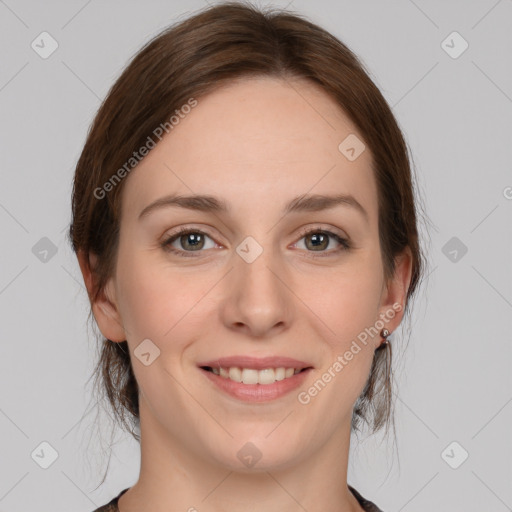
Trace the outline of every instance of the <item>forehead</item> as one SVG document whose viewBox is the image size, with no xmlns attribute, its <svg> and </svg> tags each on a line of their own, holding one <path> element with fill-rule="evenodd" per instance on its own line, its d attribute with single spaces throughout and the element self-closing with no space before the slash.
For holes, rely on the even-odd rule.
<svg viewBox="0 0 512 512">
<path fill-rule="evenodd" d="M 368 147 L 352 162 L 340 151 L 339 146 L 350 134 L 354 134 L 362 141 L 362 136 L 351 121 L 334 101 L 316 85 L 304 80 L 285 80 L 264 77 L 237 80 L 203 97 L 197 98 L 197 105 L 186 114 L 181 115 L 178 122 L 149 153 L 130 174 L 123 192 L 123 212 L 131 216 L 141 211 L 147 203 L 163 195 L 172 193 L 216 195 L 241 208 L 260 205 L 262 200 L 268 201 L 269 191 L 279 207 L 291 197 L 307 193 L 326 193 L 337 192 L 354 194 L 370 213 L 377 194 L 373 176 L 371 155 Z"/>
</svg>

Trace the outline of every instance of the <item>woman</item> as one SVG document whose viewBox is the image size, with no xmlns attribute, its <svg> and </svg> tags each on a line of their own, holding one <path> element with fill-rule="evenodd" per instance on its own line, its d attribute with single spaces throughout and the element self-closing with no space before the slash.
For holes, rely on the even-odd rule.
<svg viewBox="0 0 512 512">
<path fill-rule="evenodd" d="M 104 338 L 98 372 L 115 413 L 141 444 L 141 468 L 138 481 L 97 511 L 231 510 L 276 511 L 380 511 L 347 482 L 350 434 L 365 423 L 376 433 L 392 419 L 390 334 L 399 327 L 421 277 L 423 269 L 410 164 L 403 136 L 386 102 L 354 54 L 335 37 L 303 18 L 284 11 L 262 11 L 250 5 L 227 3 L 208 8 L 158 35 L 137 54 L 114 85 L 95 118 L 76 169 L 70 235 L 90 297 L 91 310 Z"/>
</svg>

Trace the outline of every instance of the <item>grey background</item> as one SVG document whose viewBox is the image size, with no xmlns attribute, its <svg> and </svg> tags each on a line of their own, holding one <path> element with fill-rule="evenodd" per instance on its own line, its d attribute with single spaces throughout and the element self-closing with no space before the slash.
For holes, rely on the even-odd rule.
<svg viewBox="0 0 512 512">
<path fill-rule="evenodd" d="M 334 33 L 359 55 L 392 107 L 413 154 L 418 184 L 431 225 L 422 227 L 424 243 L 429 252 L 429 278 L 421 288 L 412 319 L 412 335 L 406 351 L 397 336 L 395 343 L 397 390 L 397 443 L 378 435 L 354 445 L 349 466 L 349 482 L 386 512 L 474 511 L 500 512 L 512 509 L 512 388 L 511 384 L 512 232 L 512 1 L 314 1 L 274 1 L 274 5 L 297 10 Z M 130 58 L 147 40 L 168 25 L 207 5 L 202 1 L 0 1 L 1 66 L 0 71 L 0 225 L 2 240 L 0 255 L 0 464 L 0 511 L 91 511 L 137 480 L 140 448 L 127 434 L 118 433 L 106 481 L 99 485 L 107 463 L 108 417 L 99 416 L 105 432 L 97 432 L 89 377 L 97 356 L 93 334 L 87 327 L 88 304 L 77 263 L 64 238 L 70 217 L 71 178 L 90 123 L 105 94 Z M 45 60 L 30 45 L 45 30 L 58 42 L 58 49 Z M 470 44 L 458 58 L 451 58 L 441 43 L 455 30 Z M 36 463 L 44 440 L 59 454 L 48 470 Z M 459 463 L 464 449 L 470 456 L 455 470 L 445 462 Z M 48 244 L 47 237 L 58 251 L 41 259 Z M 456 52 L 461 41 L 448 41 Z"/>
</svg>

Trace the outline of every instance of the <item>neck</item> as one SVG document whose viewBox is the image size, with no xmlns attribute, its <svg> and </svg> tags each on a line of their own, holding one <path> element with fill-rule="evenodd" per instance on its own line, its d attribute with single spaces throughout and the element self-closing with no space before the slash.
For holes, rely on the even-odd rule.
<svg viewBox="0 0 512 512">
<path fill-rule="evenodd" d="M 233 470 L 205 457 L 184 448 L 183 444 L 169 434 L 152 414 L 144 400 L 140 400 L 141 453 L 141 467 L 138 481 L 118 500 L 119 512 L 137 512 L 144 509 L 159 512 L 174 510 L 193 512 L 216 512 L 239 509 L 254 512 L 296 512 L 300 510 L 321 510 L 325 512 L 359 512 L 363 510 L 347 486 L 347 473 L 350 439 L 350 423 L 348 418 L 346 428 L 331 439 L 328 444 L 308 457 L 297 458 L 297 462 L 259 469 Z"/>
</svg>

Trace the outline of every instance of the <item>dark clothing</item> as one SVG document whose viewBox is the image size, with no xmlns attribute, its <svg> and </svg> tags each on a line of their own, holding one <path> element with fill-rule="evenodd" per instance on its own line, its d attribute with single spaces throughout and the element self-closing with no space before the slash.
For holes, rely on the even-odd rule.
<svg viewBox="0 0 512 512">
<path fill-rule="evenodd" d="M 348 486 L 349 490 L 351 491 L 356 498 L 363 509 L 367 512 L 384 512 L 370 501 L 369 501 L 360 495 L 359 492 L 349 485 Z M 127 488 L 122 491 L 107 504 L 95 510 L 94 512 L 119 512 L 117 504 L 118 500 L 122 494 L 123 494 L 130 488 Z"/>
<path fill-rule="evenodd" d="M 384 512 L 379 508 L 372 502 L 366 499 L 362 496 L 360 495 L 358 491 L 349 485 L 348 486 L 350 490 L 354 495 L 358 501 L 358 502 L 365 511 L 366 512 Z"/>
</svg>

